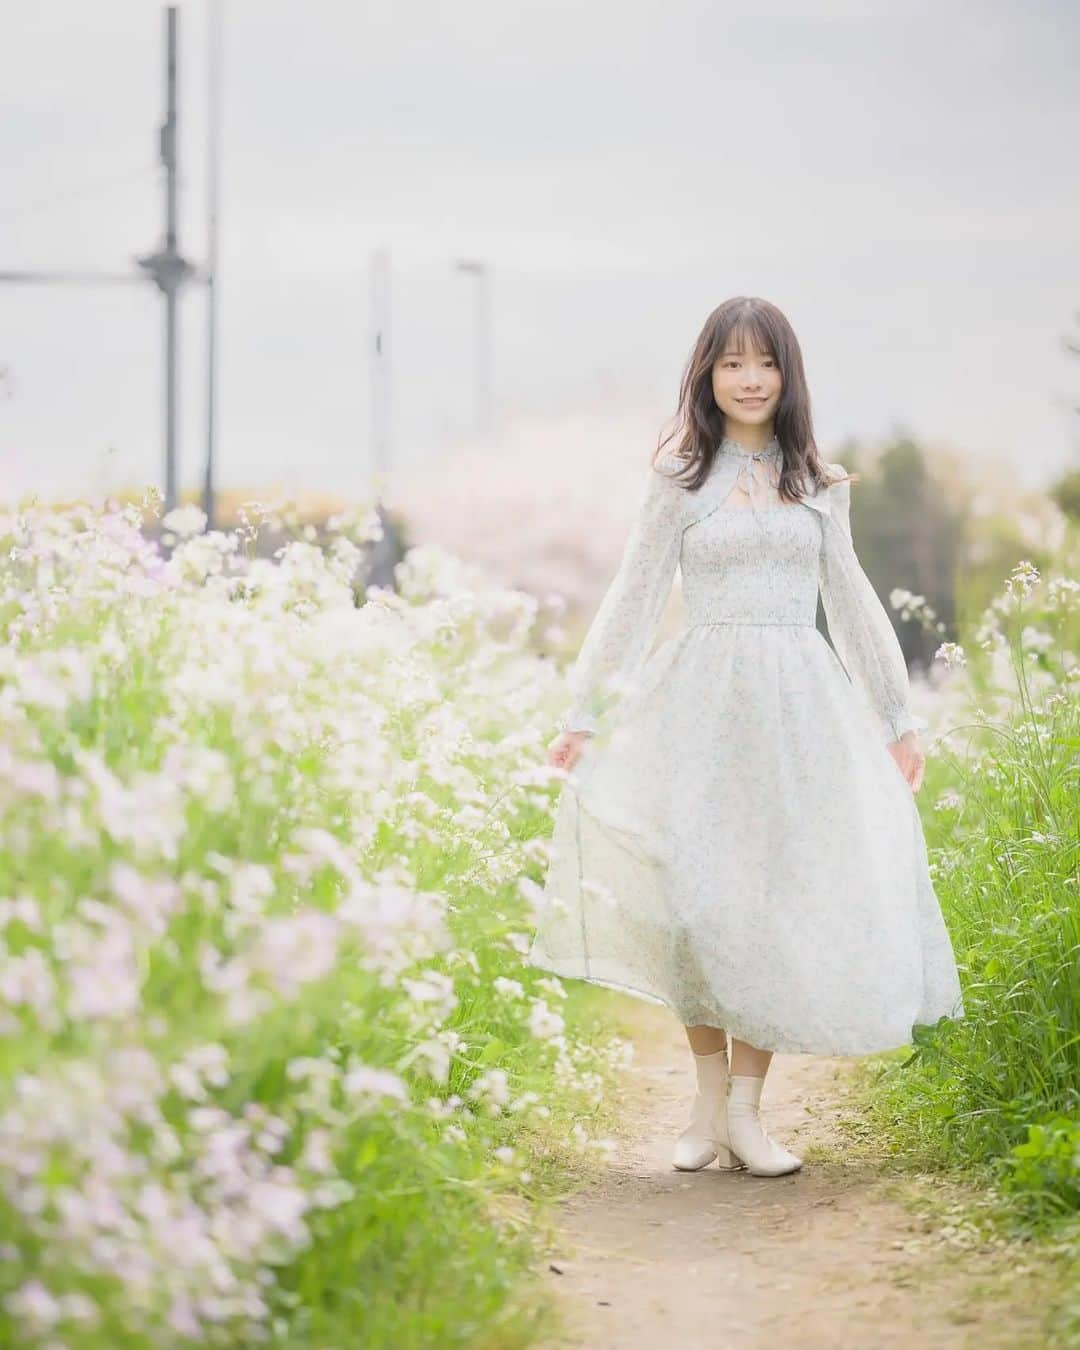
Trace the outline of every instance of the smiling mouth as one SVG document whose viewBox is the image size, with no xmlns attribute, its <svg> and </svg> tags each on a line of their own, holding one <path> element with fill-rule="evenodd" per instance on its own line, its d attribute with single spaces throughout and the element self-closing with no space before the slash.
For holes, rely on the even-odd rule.
<svg viewBox="0 0 1080 1350">
<path fill-rule="evenodd" d="M 741 404 L 760 404 L 767 401 L 764 397 L 758 396 L 753 397 L 741 398 L 735 400 Z"/>
</svg>

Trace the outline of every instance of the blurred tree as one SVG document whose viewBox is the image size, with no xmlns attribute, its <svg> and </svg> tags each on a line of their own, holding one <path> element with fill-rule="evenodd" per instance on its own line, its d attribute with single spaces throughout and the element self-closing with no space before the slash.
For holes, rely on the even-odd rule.
<svg viewBox="0 0 1080 1350">
<path fill-rule="evenodd" d="M 1066 471 L 1050 489 L 1050 495 L 1063 513 L 1074 521 L 1080 521 L 1080 467 Z M 1062 340 L 1066 351 L 1075 356 L 1080 356 L 1080 340 L 1065 335 Z M 1074 412 L 1080 414 L 1080 403 L 1073 407 Z M 1074 317 L 1080 324 L 1080 310 Z"/>
<path fill-rule="evenodd" d="M 1063 513 L 1071 519 L 1080 522 L 1080 468 L 1066 471 L 1050 488 L 1049 495 Z"/>
<path fill-rule="evenodd" d="M 852 529 L 861 563 L 893 620 L 908 664 L 928 667 L 939 644 L 953 635 L 956 616 L 956 576 L 960 564 L 963 536 L 963 515 L 930 472 L 923 449 L 908 435 L 901 434 L 874 455 L 873 462 L 849 440 L 841 446 L 838 458 L 850 472 L 859 472 L 861 481 L 853 485 L 851 496 Z M 898 623 L 888 597 L 895 587 L 923 596 L 947 628 L 943 634 L 928 633 L 913 623 Z"/>
<path fill-rule="evenodd" d="M 885 588 L 898 585 L 925 596 L 946 628 L 942 633 L 920 633 L 915 625 L 899 624 L 900 641 L 911 660 L 927 661 L 941 641 L 956 640 L 957 628 L 976 621 L 1020 559 L 1028 559 L 1043 571 L 1060 552 L 1069 523 L 1063 506 L 1044 487 L 1028 488 L 1019 480 L 1015 467 L 1004 455 L 927 442 L 915 447 L 910 436 L 900 436 L 865 468 L 864 508 L 854 504 L 860 488 L 853 491 L 853 517 L 862 508 L 868 573 Z M 879 548 L 883 571 L 876 572 Z M 901 539 L 890 538 L 890 532 L 904 532 Z"/>
</svg>

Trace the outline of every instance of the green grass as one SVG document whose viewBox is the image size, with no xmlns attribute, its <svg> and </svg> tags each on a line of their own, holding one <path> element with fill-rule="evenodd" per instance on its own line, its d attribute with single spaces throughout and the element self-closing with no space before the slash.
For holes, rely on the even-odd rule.
<svg viewBox="0 0 1080 1350">
<path fill-rule="evenodd" d="M 1029 1259 L 1055 1271 L 1046 1331 L 1055 1345 L 1080 1344 L 1080 1303 L 1072 1293 L 1080 1273 L 1080 712 L 1075 656 L 1080 647 L 1079 587 L 1068 578 L 1072 544 L 1051 580 L 1022 563 L 999 598 L 959 644 L 968 655 L 946 688 L 947 716 L 930 755 L 920 802 L 935 882 L 960 969 L 966 1017 L 920 1033 L 911 1050 L 869 1057 L 857 1067 L 849 1124 L 894 1173 L 920 1181 L 918 1205 L 933 1214 L 933 1177 L 954 1206 L 950 1221 L 1028 1250 Z"/>
</svg>

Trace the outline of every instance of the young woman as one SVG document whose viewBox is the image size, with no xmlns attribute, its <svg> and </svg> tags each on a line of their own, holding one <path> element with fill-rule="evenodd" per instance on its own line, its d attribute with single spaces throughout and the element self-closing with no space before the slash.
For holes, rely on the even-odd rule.
<svg viewBox="0 0 1080 1350">
<path fill-rule="evenodd" d="M 552 972 L 620 989 L 669 1007 L 685 1025 L 698 1079 L 689 1124 L 675 1144 L 674 1166 L 694 1171 L 712 1162 L 770 1177 L 797 1170 L 802 1160 L 765 1133 L 758 1116 L 762 1086 L 773 1052 L 859 1055 L 908 1044 L 914 1026 L 965 1016 L 953 951 L 929 874 L 924 837 L 914 798 L 925 772 L 904 658 L 892 624 L 855 555 L 849 521 L 849 474 L 817 456 L 801 351 L 786 317 L 763 299 L 736 297 L 722 304 L 706 319 L 682 378 L 675 449 L 657 448 L 635 527 L 570 675 L 575 704 L 549 749 L 549 763 L 566 770 L 531 963 Z M 681 567 L 688 626 L 649 656 L 677 565 Z M 820 594 L 832 647 L 815 627 Z"/>
</svg>

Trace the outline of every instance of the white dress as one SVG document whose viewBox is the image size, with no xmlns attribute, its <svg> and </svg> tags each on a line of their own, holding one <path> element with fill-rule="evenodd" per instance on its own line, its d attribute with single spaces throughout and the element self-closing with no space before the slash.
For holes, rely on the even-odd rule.
<svg viewBox="0 0 1080 1350">
<path fill-rule="evenodd" d="M 570 675 L 575 705 L 562 725 L 594 731 L 560 795 L 530 963 L 560 976 L 586 979 L 668 1006 L 684 1024 L 709 1024 L 764 1050 L 820 1054 L 862 1054 L 907 1045 L 914 1025 L 965 1016 L 952 946 L 930 878 L 923 830 L 912 792 L 885 745 L 926 722 L 910 712 L 907 668 L 893 627 L 854 551 L 849 522 L 849 484 L 826 485 L 797 504 L 783 503 L 775 490 L 783 455 L 776 439 L 754 456 L 725 437 L 705 485 L 691 493 L 666 476 L 682 463 L 669 454 L 650 474 L 637 521 Z M 688 624 L 649 655 L 677 566 L 681 569 Z M 833 647 L 815 627 L 819 592 Z"/>
</svg>

